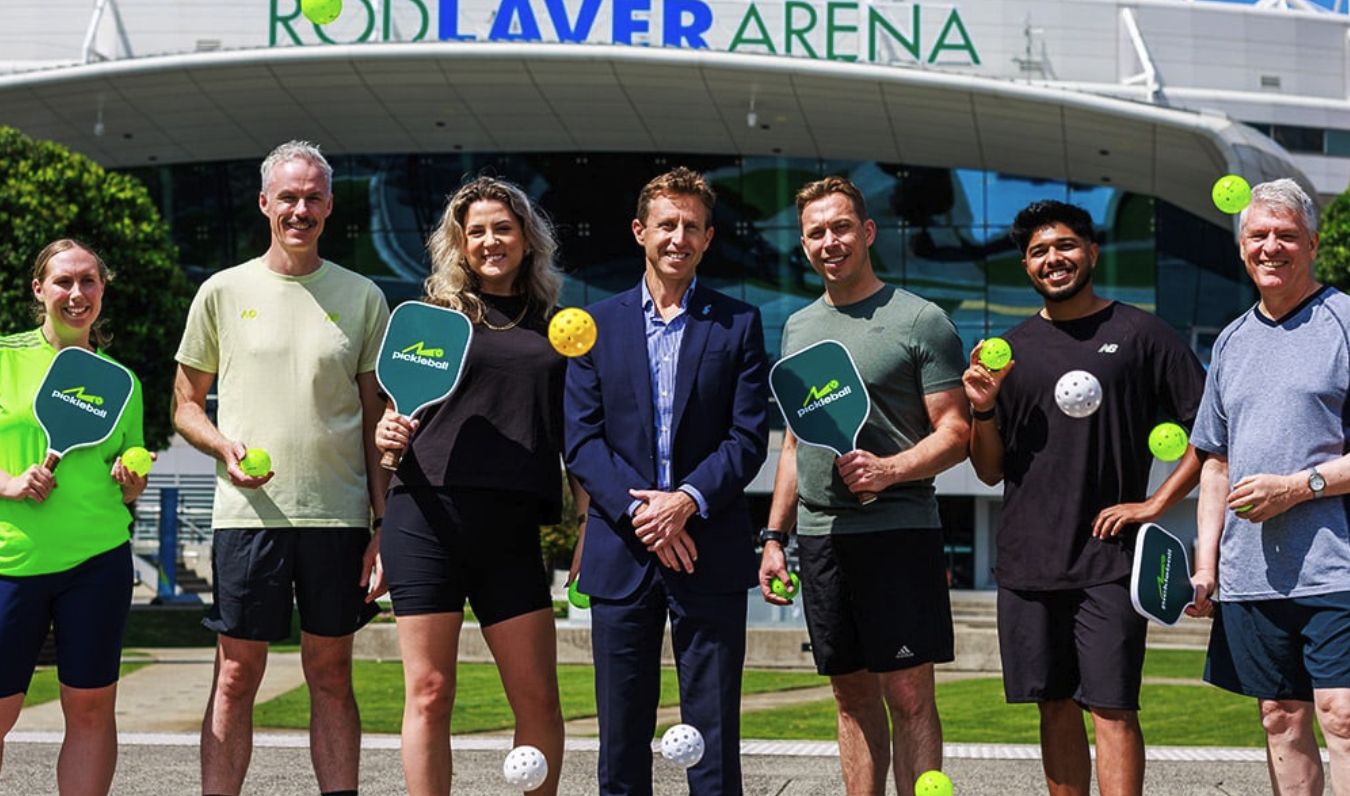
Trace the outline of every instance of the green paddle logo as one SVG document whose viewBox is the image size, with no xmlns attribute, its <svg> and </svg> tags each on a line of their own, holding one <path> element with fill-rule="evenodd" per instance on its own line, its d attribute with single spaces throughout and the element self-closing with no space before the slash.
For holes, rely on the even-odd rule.
<svg viewBox="0 0 1350 796">
<path fill-rule="evenodd" d="M 107 411 L 99 408 L 104 403 L 104 399 L 100 396 L 84 393 L 85 385 L 61 390 L 53 390 L 52 397 L 61 400 L 78 408 L 102 418 L 107 417 Z"/>
<path fill-rule="evenodd" d="M 822 386 L 809 388 L 801 408 L 797 410 L 798 417 L 803 417 L 808 413 L 841 398 L 852 394 L 852 385 L 846 386 L 840 389 L 840 381 L 836 379 L 831 379 Z"/>
<path fill-rule="evenodd" d="M 449 370 L 449 363 L 444 360 L 444 348 L 426 348 L 424 341 L 419 341 L 391 354 L 391 358 L 441 370 Z"/>
</svg>

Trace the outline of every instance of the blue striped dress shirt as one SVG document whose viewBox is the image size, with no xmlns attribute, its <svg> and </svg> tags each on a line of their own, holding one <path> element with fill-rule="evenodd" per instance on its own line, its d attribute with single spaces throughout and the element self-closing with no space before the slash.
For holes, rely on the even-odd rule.
<svg viewBox="0 0 1350 796">
<path fill-rule="evenodd" d="M 679 311 L 668 321 L 663 318 L 655 306 L 644 276 L 641 282 L 642 307 L 649 367 L 657 457 L 657 485 L 660 490 L 669 491 L 674 487 L 671 465 L 673 406 L 679 355 L 687 320 L 688 302 L 696 285 L 696 279 L 692 281 L 681 298 Z M 693 485 L 683 484 L 678 488 L 691 496 L 697 505 L 700 516 L 707 517 L 707 504 L 700 492 Z M 628 509 L 631 516 L 641 501 L 634 501 Z"/>
</svg>

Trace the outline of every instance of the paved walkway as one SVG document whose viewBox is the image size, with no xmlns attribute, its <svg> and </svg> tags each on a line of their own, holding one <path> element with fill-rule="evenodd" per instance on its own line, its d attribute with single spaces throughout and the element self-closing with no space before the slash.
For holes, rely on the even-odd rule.
<svg viewBox="0 0 1350 796">
<path fill-rule="evenodd" d="M 214 648 L 164 648 L 129 650 L 125 659 L 131 661 L 148 659 L 150 663 L 121 679 L 118 690 L 117 710 L 119 729 L 124 732 L 148 732 L 199 731 L 212 681 Z M 257 701 L 264 702 L 303 684 L 299 653 L 274 653 L 269 654 L 268 665 Z M 58 699 L 22 711 L 15 729 L 19 731 L 60 731 L 64 724 Z"/>
<path fill-rule="evenodd" d="M 119 689 L 120 762 L 113 793 L 119 796 L 190 793 L 197 778 L 197 734 L 212 675 L 213 649 L 139 650 L 151 663 L 124 678 Z M 1237 795 L 1269 792 L 1263 749 L 1149 748 L 1146 793 Z M 746 793 L 785 796 L 796 794 L 842 794 L 836 746 L 829 742 L 751 741 L 742 743 Z M 1043 793 L 1038 747 L 1030 745 L 949 744 L 945 747 L 946 767 L 961 795 Z M 54 766 L 62 725 L 58 701 L 25 710 L 9 737 L 0 778 L 0 794 L 55 793 Z M 315 793 L 305 733 L 260 731 L 245 793 L 281 796 Z M 508 735 L 456 736 L 456 792 L 475 794 L 509 793 L 499 774 L 501 760 L 511 743 Z M 364 738 L 362 794 L 403 793 L 397 736 L 375 735 Z M 568 723 L 568 757 L 563 776 L 562 794 L 593 794 L 596 747 L 594 719 L 581 719 Z M 298 653 L 273 653 L 259 698 L 262 702 L 304 683 Z M 831 698 L 829 686 L 745 696 L 744 710 L 756 710 Z M 687 792 L 681 772 L 656 756 L 654 768 L 658 794 Z M 658 715 L 661 723 L 678 722 L 678 708 L 663 708 Z M 943 673 L 941 679 L 973 676 L 969 673 Z"/>
</svg>

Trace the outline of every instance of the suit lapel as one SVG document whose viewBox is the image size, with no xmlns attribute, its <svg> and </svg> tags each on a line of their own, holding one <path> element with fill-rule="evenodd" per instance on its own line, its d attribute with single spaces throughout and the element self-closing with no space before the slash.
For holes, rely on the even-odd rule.
<svg viewBox="0 0 1350 796">
<path fill-rule="evenodd" d="M 711 306 L 711 297 L 700 285 L 696 287 L 687 305 L 686 324 L 680 349 L 673 407 L 673 429 L 677 434 L 697 373 L 698 367 L 708 340 L 709 332 L 712 325 L 710 310 L 706 312 Z"/>
<path fill-rule="evenodd" d="M 621 345 L 628 349 L 620 360 L 628 371 L 627 375 L 633 394 L 641 440 L 645 448 L 645 460 L 654 463 L 655 455 L 654 427 L 650 369 L 647 350 L 644 313 L 640 286 L 628 292 L 623 302 L 624 308 L 619 319 Z M 637 347 L 635 352 L 630 347 Z"/>
</svg>

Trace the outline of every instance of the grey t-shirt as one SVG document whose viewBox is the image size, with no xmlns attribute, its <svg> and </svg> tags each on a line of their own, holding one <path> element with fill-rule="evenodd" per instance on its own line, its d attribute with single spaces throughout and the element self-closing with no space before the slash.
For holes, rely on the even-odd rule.
<svg viewBox="0 0 1350 796">
<path fill-rule="evenodd" d="M 834 306 L 820 299 L 791 315 L 784 327 L 782 350 L 785 356 L 826 339 L 836 340 L 848 349 L 869 392 L 872 409 L 857 439 L 858 448 L 885 457 L 909 449 L 933 430 L 924 401 L 926 395 L 959 386 L 965 363 L 962 343 L 949 317 L 935 304 L 888 284 L 868 298 L 850 305 Z M 864 508 L 838 475 L 832 451 L 799 443 L 796 456 L 799 500 L 798 532 L 804 535 L 857 533 L 904 528 L 935 528 L 941 526 L 932 478 L 901 483 L 881 492 L 876 502 Z"/>
<path fill-rule="evenodd" d="M 1350 376 L 1350 297 L 1327 286 L 1278 321 L 1271 321 L 1254 308 L 1230 324 L 1217 339 L 1192 442 L 1197 449 L 1228 457 L 1230 486 L 1245 476 L 1262 473 L 1286 475 L 1338 458 L 1347 453 Z M 1263 523 L 1251 523 L 1235 512 L 1226 511 L 1220 547 L 1218 599 L 1225 601 L 1249 601 L 1350 591 L 1350 534 L 1345 497 L 1309 500 Z"/>
</svg>

